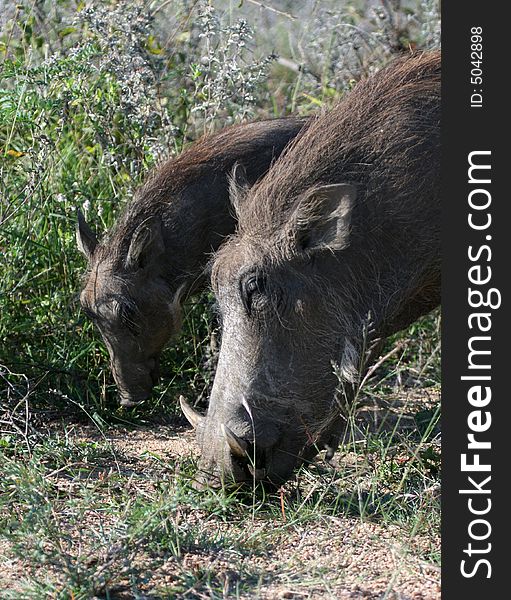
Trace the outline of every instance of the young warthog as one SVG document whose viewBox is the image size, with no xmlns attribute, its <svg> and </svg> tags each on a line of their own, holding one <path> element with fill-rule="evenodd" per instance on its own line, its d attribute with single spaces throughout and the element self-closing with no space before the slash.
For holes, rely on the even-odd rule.
<svg viewBox="0 0 511 600">
<path fill-rule="evenodd" d="M 440 288 L 440 53 L 424 53 L 401 59 L 356 86 L 337 107 L 317 118 L 291 145 L 244 201 L 235 198 L 240 231 L 221 248 L 213 264 L 212 284 L 218 300 L 223 324 L 222 341 L 217 371 L 206 417 L 193 416 L 202 453 L 202 470 L 209 481 L 226 478 L 242 481 L 254 478 L 279 483 L 287 479 L 302 458 L 315 455 L 318 446 L 335 434 L 341 389 L 355 386 L 364 366 L 365 347 L 401 329 L 438 305 Z M 334 371 L 341 374 L 341 387 Z"/>
<path fill-rule="evenodd" d="M 100 244 L 80 213 L 78 218 L 77 233 L 78 246 L 88 260 L 88 269 L 80 299 L 82 308 L 96 323 L 109 351 L 112 371 L 118 388 L 122 405 L 129 406 L 147 399 L 158 379 L 159 357 L 166 342 L 179 331 L 181 324 L 181 306 L 184 299 L 199 289 L 205 280 L 204 267 L 225 236 L 235 231 L 235 219 L 229 200 L 229 176 L 235 164 L 241 164 L 245 169 L 247 181 L 251 185 L 264 174 L 289 141 L 297 135 L 305 121 L 297 118 L 264 121 L 228 128 L 215 135 L 203 138 L 176 158 L 170 160 L 159 169 L 138 192 L 108 236 Z"/>
</svg>

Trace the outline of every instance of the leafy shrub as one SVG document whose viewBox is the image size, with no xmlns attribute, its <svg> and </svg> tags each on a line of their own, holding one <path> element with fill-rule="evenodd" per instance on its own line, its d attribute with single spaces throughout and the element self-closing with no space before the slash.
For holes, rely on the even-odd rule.
<svg viewBox="0 0 511 600">
<path fill-rule="evenodd" d="M 88 321 L 79 312 L 76 299 L 84 264 L 74 245 L 75 210 L 80 207 L 99 232 L 107 230 L 150 168 L 204 132 L 249 118 L 309 111 L 343 93 L 357 78 L 379 67 L 405 45 L 430 46 L 439 42 L 438 9 L 435 0 L 420 0 L 412 11 L 398 0 L 375 4 L 362 2 L 349 9 L 328 0 L 310 4 L 282 3 L 282 11 L 263 10 L 257 3 L 244 2 L 239 8 L 227 10 L 229 3 L 179 0 L 160 4 L 134 0 L 96 0 L 88 4 L 74 0 L 25 2 L 3 6 L 0 39 L 0 366 L 0 395 L 16 403 L 27 397 L 45 407 L 66 399 L 109 415 L 113 388 L 106 353 Z M 208 301 L 192 307 L 181 344 L 167 353 L 174 373 L 168 392 L 190 380 L 198 392 L 208 386 L 207 378 L 199 374 L 207 357 Z M 292 10 L 303 11 L 293 19 Z"/>
</svg>

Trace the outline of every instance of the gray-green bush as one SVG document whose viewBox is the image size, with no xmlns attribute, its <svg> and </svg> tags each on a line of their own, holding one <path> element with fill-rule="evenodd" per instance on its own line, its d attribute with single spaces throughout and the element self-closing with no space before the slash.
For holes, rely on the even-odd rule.
<svg viewBox="0 0 511 600">
<path fill-rule="evenodd" d="M 404 41 L 425 46 L 436 42 L 437 21 L 431 0 L 406 7 L 399 2 L 345 6 L 326 1 L 316 5 L 305 3 L 298 16 L 309 16 L 309 22 L 293 19 L 294 2 L 277 13 L 246 3 L 244 15 L 228 2 L 171 2 L 161 9 L 155 2 L 98 1 L 88 4 L 67 0 L 57 4 L 49 2 L 21 3 L 11 7 L 0 38 L 2 61 L 0 103 L 1 200 L 0 213 L 1 283 L 0 364 L 4 365 L 3 378 L 10 381 L 10 372 L 22 374 L 39 385 L 30 398 L 52 403 L 64 394 L 89 407 L 103 410 L 110 399 L 111 383 L 105 352 L 75 303 L 83 263 L 75 248 L 73 235 L 76 209 L 80 207 L 100 232 L 108 228 L 149 170 L 163 158 L 176 152 L 192 138 L 233 121 L 286 113 L 292 109 L 306 112 L 342 93 L 353 80 L 383 64 Z M 208 319 L 203 316 L 207 301 L 192 311 L 181 348 L 166 357 L 184 376 L 175 375 L 175 383 L 182 385 L 203 366 Z M 297 59 L 294 48 L 303 48 L 298 73 L 278 62 L 275 51 L 288 52 L 289 61 Z"/>
</svg>

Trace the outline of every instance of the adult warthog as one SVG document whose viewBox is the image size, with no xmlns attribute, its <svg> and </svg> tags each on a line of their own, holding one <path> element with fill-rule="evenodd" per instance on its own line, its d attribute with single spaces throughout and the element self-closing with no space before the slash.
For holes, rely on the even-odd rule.
<svg viewBox="0 0 511 600">
<path fill-rule="evenodd" d="M 228 128 L 215 135 L 203 138 L 180 155 L 161 166 L 137 193 L 109 234 L 100 243 L 79 212 L 77 230 L 77 245 L 88 260 L 88 268 L 80 298 L 82 309 L 98 326 L 109 352 L 112 370 L 118 389 L 122 405 L 129 406 L 147 399 L 158 380 L 160 353 L 170 338 L 180 330 L 182 303 L 186 297 L 200 289 L 207 279 L 204 275 L 204 267 L 223 239 L 235 230 L 235 219 L 229 199 L 229 176 L 235 164 L 241 164 L 245 169 L 248 184 L 252 184 L 264 174 L 289 141 L 297 135 L 305 121 L 297 118 L 264 121 Z"/>
<path fill-rule="evenodd" d="M 405 327 L 440 303 L 440 53 L 431 52 L 400 59 L 356 86 L 334 109 L 321 115 L 298 137 L 245 199 L 235 198 L 240 231 L 221 248 L 213 264 L 212 284 L 218 300 L 223 326 L 222 341 L 217 371 L 206 417 L 192 415 L 202 452 L 202 469 L 208 481 L 265 479 L 277 484 L 287 479 L 302 458 L 313 456 L 324 443 L 335 437 L 341 391 L 355 387 L 365 368 L 365 348 Z"/>
</svg>

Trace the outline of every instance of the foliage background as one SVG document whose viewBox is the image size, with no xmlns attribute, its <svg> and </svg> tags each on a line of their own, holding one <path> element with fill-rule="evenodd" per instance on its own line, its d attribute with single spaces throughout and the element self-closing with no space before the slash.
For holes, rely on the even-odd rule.
<svg viewBox="0 0 511 600">
<path fill-rule="evenodd" d="M 182 0 L 161 3 L 144 1 L 29 1 L 3 4 L 0 43 L 0 269 L 0 354 L 2 395 L 15 399 L 29 392 L 32 401 L 47 405 L 76 402 L 104 414 L 114 410 L 112 382 L 103 346 L 75 302 L 84 265 L 74 243 L 75 210 L 80 207 L 99 232 L 105 232 L 151 168 L 201 135 L 236 121 L 295 113 L 308 114 L 335 101 L 359 79 L 385 64 L 393 55 L 411 48 L 439 45 L 438 7 L 435 2 L 272 2 L 270 11 L 257 2 L 205 2 Z M 167 355 L 166 386 L 159 398 L 175 396 L 179 386 L 198 378 L 193 391 L 201 394 L 204 340 L 209 336 L 206 300 L 192 314 L 180 345 Z"/>
</svg>

